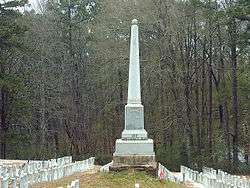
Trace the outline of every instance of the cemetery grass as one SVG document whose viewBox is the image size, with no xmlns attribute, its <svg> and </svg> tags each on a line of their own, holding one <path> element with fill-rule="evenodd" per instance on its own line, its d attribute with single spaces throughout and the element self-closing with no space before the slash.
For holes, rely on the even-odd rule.
<svg viewBox="0 0 250 188">
<path fill-rule="evenodd" d="M 186 186 L 166 181 L 161 181 L 154 177 L 146 174 L 145 172 L 139 172 L 131 170 L 128 171 L 118 172 L 103 173 L 99 172 L 99 167 L 95 167 L 94 169 L 87 172 L 81 173 L 77 173 L 71 176 L 63 178 L 59 180 L 52 182 L 46 183 L 42 183 L 31 186 L 31 188 L 51 188 L 64 187 L 64 188 L 72 181 L 76 179 L 80 179 L 80 187 L 89 188 L 133 188 L 135 183 L 139 183 L 141 188 L 186 188 L 184 187 Z"/>
</svg>

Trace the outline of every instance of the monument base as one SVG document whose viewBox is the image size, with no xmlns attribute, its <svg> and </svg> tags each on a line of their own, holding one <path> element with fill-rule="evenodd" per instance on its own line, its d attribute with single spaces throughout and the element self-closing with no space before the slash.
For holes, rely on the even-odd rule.
<svg viewBox="0 0 250 188">
<path fill-rule="evenodd" d="M 143 171 L 153 176 L 157 176 L 157 163 L 155 162 L 153 163 L 150 164 L 152 165 L 117 165 L 111 164 L 113 165 L 109 166 L 109 171 L 113 171 L 118 172 L 126 170 L 130 170 Z M 127 160 L 130 160 L 128 155 L 127 158 L 128 156 Z"/>
<path fill-rule="evenodd" d="M 113 163 L 110 167 L 111 172 L 112 171 L 118 171 L 132 169 L 145 171 L 153 175 L 155 175 L 157 167 L 157 163 L 155 161 L 155 154 L 153 148 L 153 141 L 152 139 L 142 140 L 127 140 L 117 139 L 116 142 L 116 150 L 114 154 L 113 155 Z"/>
<path fill-rule="evenodd" d="M 129 140 L 117 139 L 115 149 L 116 147 L 115 154 L 114 152 L 113 156 L 129 156 L 133 155 L 144 156 L 155 156 L 154 148 L 153 145 L 153 141 L 152 139 L 138 140 Z"/>
<path fill-rule="evenodd" d="M 122 133 L 122 139 L 127 140 L 148 140 L 147 137 L 148 139 L 147 133 L 145 129 L 133 130 L 128 130 L 124 129 Z"/>
<path fill-rule="evenodd" d="M 113 163 L 112 165 L 113 167 L 118 166 L 125 166 L 123 167 L 130 166 L 154 166 L 155 164 L 155 155 L 121 155 L 115 156 L 114 154 L 113 159 Z"/>
</svg>

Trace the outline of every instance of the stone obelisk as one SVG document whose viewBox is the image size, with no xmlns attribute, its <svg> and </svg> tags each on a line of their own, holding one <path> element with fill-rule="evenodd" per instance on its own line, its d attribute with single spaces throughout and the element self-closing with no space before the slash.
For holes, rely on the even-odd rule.
<svg viewBox="0 0 250 188">
<path fill-rule="evenodd" d="M 130 51 L 129 73 L 128 92 L 128 97 L 127 104 L 125 107 L 125 128 L 122 133 L 122 138 L 116 140 L 116 149 L 113 155 L 113 167 L 136 166 L 155 166 L 155 155 L 153 147 L 153 140 L 148 138 L 146 130 L 144 128 L 144 108 L 141 102 L 140 72 L 139 57 L 139 39 L 138 22 L 135 18 L 132 22 L 131 30 Z"/>
</svg>

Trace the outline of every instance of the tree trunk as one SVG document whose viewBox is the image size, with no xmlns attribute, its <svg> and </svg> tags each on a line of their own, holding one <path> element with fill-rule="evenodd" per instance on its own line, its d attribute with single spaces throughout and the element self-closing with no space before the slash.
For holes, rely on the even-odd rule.
<svg viewBox="0 0 250 188">
<path fill-rule="evenodd" d="M 223 100 L 219 107 L 220 111 L 220 127 L 223 128 L 224 132 L 224 137 L 227 148 L 227 157 L 230 164 L 231 158 L 231 149 L 230 140 L 229 121 L 228 108 L 227 99 L 226 95 L 223 93 Z M 219 45 L 220 63 L 220 67 L 218 79 L 218 84 L 220 84 L 223 91 L 222 92 L 225 92 L 226 87 L 225 74 L 225 68 L 223 55 L 222 46 L 221 29 L 219 24 L 218 26 L 218 35 Z"/>
<path fill-rule="evenodd" d="M 208 72 L 209 87 L 208 92 L 209 97 L 208 106 L 209 109 L 208 114 L 208 137 L 209 143 L 208 145 L 209 153 L 212 154 L 213 140 L 212 136 L 213 136 L 212 130 L 213 132 L 212 125 L 212 111 L 213 103 L 212 105 L 213 95 L 212 78 L 212 27 L 211 29 L 212 22 L 210 17 L 209 24 L 209 55 Z"/>
<path fill-rule="evenodd" d="M 206 123 L 205 125 L 206 119 L 205 111 L 206 103 L 206 91 L 205 93 L 206 77 L 205 67 L 206 61 L 206 39 L 204 39 L 203 50 L 202 64 L 201 77 L 201 136 L 200 134 L 201 140 L 201 148 L 204 149 L 205 147 L 205 130 Z"/>
<path fill-rule="evenodd" d="M 7 121 L 8 105 L 8 92 L 7 90 L 4 86 L 0 88 L 0 158 L 5 159 L 6 157 L 6 147 L 7 141 L 6 139 L 8 127 Z M 0 73 L 3 75 L 5 72 L 5 68 L 3 63 L 0 63 Z"/>
<path fill-rule="evenodd" d="M 198 69 L 197 52 L 197 34 L 196 19 L 196 15 L 194 15 L 193 23 L 194 31 L 194 54 L 195 72 L 195 107 L 195 112 L 196 116 L 195 120 L 196 128 L 197 146 L 197 153 L 200 157 L 201 153 L 201 144 L 200 129 L 201 131 L 200 124 L 200 118 L 199 101 L 199 73 Z M 200 168 L 200 163 L 199 166 Z M 195 10 L 195 7 L 194 8 Z M 199 161 L 198 162 L 199 164 Z"/>
<path fill-rule="evenodd" d="M 73 122 L 77 128 L 84 126 L 85 123 L 83 119 L 83 115 L 81 113 L 81 105 L 80 107 L 81 101 L 81 97 L 79 81 L 79 69 L 77 61 L 75 61 L 75 55 L 73 47 L 72 19 L 71 14 L 71 4 L 69 0 L 68 11 L 68 37 L 69 55 L 69 59 L 71 68 L 72 78 L 71 86 L 72 88 L 72 97 L 73 109 L 74 109 L 72 113 L 73 113 Z M 87 147 L 86 138 L 86 134 L 81 132 L 82 134 L 82 142 L 86 143 L 85 144 L 84 147 Z M 77 146 L 73 146 L 76 148 L 76 155 L 79 155 L 80 150 L 79 148 L 81 147 Z M 75 145 L 77 145 L 77 142 L 74 142 Z"/>
<path fill-rule="evenodd" d="M 5 159 L 6 157 L 6 147 L 7 141 L 6 139 L 8 127 L 7 122 L 7 109 L 8 93 L 4 87 L 3 86 L 0 90 L 0 140 L 0 151 L 1 153 L 0 158 Z"/>
<path fill-rule="evenodd" d="M 237 34 L 237 30 L 236 22 L 235 18 L 231 18 L 229 28 L 230 48 L 231 54 L 230 58 L 231 62 L 231 67 L 232 73 L 231 71 L 232 81 L 232 103 L 233 123 L 234 130 L 233 139 L 233 161 L 236 166 L 237 166 L 238 162 L 238 144 L 239 126 L 238 107 L 238 96 L 237 89 L 238 91 L 237 74 L 237 56 L 236 52 Z"/>
<path fill-rule="evenodd" d="M 43 56 L 41 62 L 40 68 L 41 66 L 41 72 L 40 89 L 40 122 L 40 129 L 41 133 L 40 142 L 40 157 L 44 157 L 44 149 L 46 148 L 45 144 L 46 138 L 46 119 L 45 115 L 46 111 L 46 107 L 45 90 L 45 81 L 46 83 L 45 76 L 45 68 L 43 63 L 46 63 L 43 60 Z"/>
</svg>

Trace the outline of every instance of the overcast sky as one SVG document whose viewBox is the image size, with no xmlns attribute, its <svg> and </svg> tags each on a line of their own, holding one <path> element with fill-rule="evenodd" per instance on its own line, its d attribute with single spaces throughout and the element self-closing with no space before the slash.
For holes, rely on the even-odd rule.
<svg viewBox="0 0 250 188">
<path fill-rule="evenodd" d="M 36 1 L 38 0 L 29 0 L 29 2 L 35 10 L 36 7 Z"/>
</svg>

